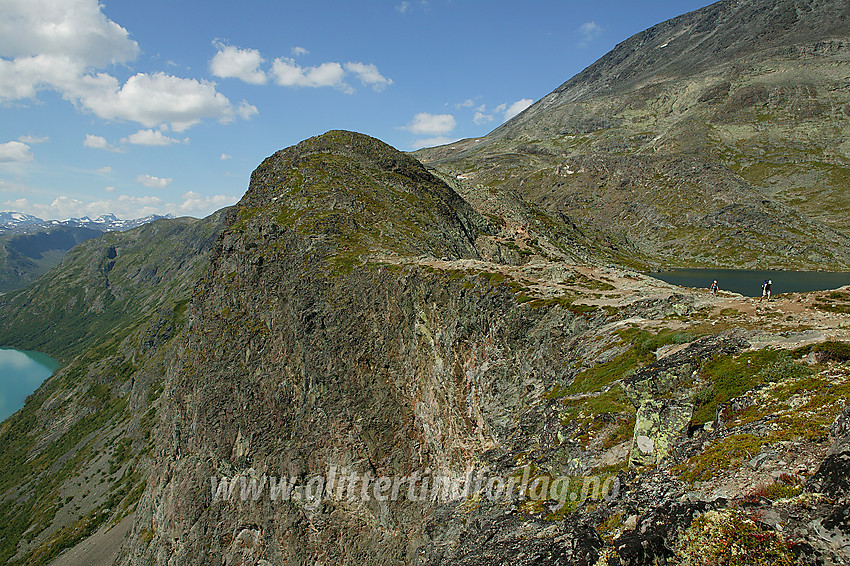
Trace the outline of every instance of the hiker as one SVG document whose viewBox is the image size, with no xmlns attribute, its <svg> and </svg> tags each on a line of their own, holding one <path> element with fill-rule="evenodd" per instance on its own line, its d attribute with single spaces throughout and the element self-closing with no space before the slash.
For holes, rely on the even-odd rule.
<svg viewBox="0 0 850 566">
<path fill-rule="evenodd" d="M 710 290 L 713 294 L 717 294 L 717 293 L 719 289 L 717 280 L 714 280 L 712 286 L 711 284 Z"/>
<path fill-rule="evenodd" d="M 762 289 L 763 293 L 762 295 L 762 299 L 767 298 L 768 302 L 770 301 L 771 293 L 772 280 L 765 280 L 762 285 Z"/>
</svg>

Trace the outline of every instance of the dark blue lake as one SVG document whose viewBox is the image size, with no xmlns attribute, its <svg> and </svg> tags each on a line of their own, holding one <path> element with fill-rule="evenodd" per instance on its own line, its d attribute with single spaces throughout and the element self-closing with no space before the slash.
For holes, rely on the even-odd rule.
<svg viewBox="0 0 850 566">
<path fill-rule="evenodd" d="M 27 396 L 34 392 L 46 378 L 50 376 L 59 366 L 58 362 L 43 353 L 10 349 L 0 349 L 0 421 L 4 420 L 22 407 Z"/>
<path fill-rule="evenodd" d="M 785 271 L 733 270 L 705 269 L 675 269 L 659 272 L 652 272 L 647 274 L 667 282 L 685 287 L 709 288 L 714 280 L 717 280 L 720 289 L 742 294 L 746 296 L 757 297 L 761 296 L 761 285 L 765 279 L 772 280 L 772 295 L 789 292 L 803 292 L 833 289 L 850 284 L 850 272 Z"/>
</svg>

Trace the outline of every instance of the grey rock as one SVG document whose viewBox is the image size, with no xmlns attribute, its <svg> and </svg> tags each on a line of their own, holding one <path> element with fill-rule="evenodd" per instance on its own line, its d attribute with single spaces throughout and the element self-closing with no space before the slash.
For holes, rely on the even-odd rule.
<svg viewBox="0 0 850 566">
<path fill-rule="evenodd" d="M 647 400 L 638 409 L 629 459 L 629 466 L 641 466 L 654 465 L 660 463 L 670 456 L 677 441 L 686 436 L 687 428 L 693 413 L 693 405 L 688 402 L 683 402 L 666 400 Z"/>
<path fill-rule="evenodd" d="M 704 337 L 691 343 L 687 347 L 642 368 L 622 381 L 623 387 L 631 403 L 638 409 L 645 401 L 668 393 L 685 380 L 692 378 L 702 365 L 716 355 L 737 353 L 749 345 L 740 333 L 735 332 Z"/>
<path fill-rule="evenodd" d="M 850 405 L 847 404 L 830 427 L 830 433 L 833 443 L 830 448 L 829 454 L 836 454 L 842 452 L 850 452 Z"/>
</svg>

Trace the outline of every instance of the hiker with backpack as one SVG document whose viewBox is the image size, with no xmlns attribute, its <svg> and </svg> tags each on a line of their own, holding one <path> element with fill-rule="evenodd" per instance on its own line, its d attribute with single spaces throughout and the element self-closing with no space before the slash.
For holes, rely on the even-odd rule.
<svg viewBox="0 0 850 566">
<path fill-rule="evenodd" d="M 765 280 L 762 285 L 762 289 L 763 293 L 762 295 L 762 299 L 767 298 L 768 303 L 770 301 L 771 295 L 772 280 Z"/>
</svg>

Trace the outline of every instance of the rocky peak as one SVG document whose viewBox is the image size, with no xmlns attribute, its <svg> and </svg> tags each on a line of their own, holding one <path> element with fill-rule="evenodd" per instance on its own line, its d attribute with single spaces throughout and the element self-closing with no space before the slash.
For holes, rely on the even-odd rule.
<svg viewBox="0 0 850 566">
<path fill-rule="evenodd" d="M 419 162 L 378 140 L 362 134 L 344 131 L 331 131 L 280 151 L 265 160 L 253 173 L 248 191 L 240 202 L 235 228 L 242 231 L 250 225 L 273 225 L 328 242 L 333 248 L 330 253 L 338 255 L 343 249 L 355 253 L 365 250 L 461 257 L 478 257 L 474 245 L 477 234 L 488 229 L 487 224 L 454 190 L 426 170 Z"/>
<path fill-rule="evenodd" d="M 753 1 L 723 0 L 700 9 L 660 23 L 625 40 L 601 58 L 539 101 L 520 116 L 499 128 L 492 135 L 514 135 L 538 121 L 545 115 L 551 119 L 553 108 L 597 98 L 601 96 L 626 95 L 653 83 L 690 77 L 703 73 L 741 72 L 741 60 L 763 60 L 777 57 L 794 58 L 847 50 L 846 38 L 850 35 L 850 5 L 840 0 L 757 0 Z"/>
<path fill-rule="evenodd" d="M 845 190 L 850 152 L 846 134 L 850 105 L 846 79 L 850 57 L 850 7 L 844 1 L 762 0 L 722 1 L 659 24 L 628 39 L 523 112 L 484 137 L 417 152 L 417 156 L 447 178 L 463 178 L 461 194 L 480 210 L 494 200 L 506 203 L 517 198 L 553 226 L 562 221 L 575 226 L 596 249 L 589 252 L 601 258 L 610 249 L 616 262 L 643 268 L 654 266 L 713 266 L 733 268 L 849 269 L 850 201 Z M 486 187 L 488 198 L 479 205 L 473 198 L 477 186 Z"/>
</svg>

